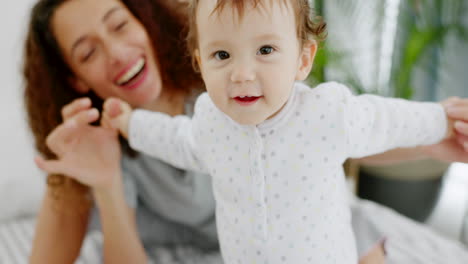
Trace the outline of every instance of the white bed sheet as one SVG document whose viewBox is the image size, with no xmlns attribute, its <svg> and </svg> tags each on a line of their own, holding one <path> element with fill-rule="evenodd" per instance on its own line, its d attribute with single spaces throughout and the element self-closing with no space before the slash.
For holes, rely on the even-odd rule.
<svg viewBox="0 0 468 264">
<path fill-rule="evenodd" d="M 358 250 L 361 255 L 365 252 L 377 241 L 384 236 L 386 240 L 385 245 L 387 252 L 386 264 L 468 264 L 468 248 L 458 241 L 453 241 L 439 235 L 429 228 L 403 217 L 392 210 L 369 201 L 361 200 L 355 200 L 352 205 L 354 230 L 356 231 Z M 13 221 L 0 223 L 0 264 L 22 264 L 27 262 L 34 232 L 35 218 L 23 218 Z M 148 253 L 153 257 L 151 263 L 156 264 L 223 264 L 219 252 L 202 252 L 193 248 L 181 246 L 176 248 L 158 247 L 148 249 Z M 96 264 L 101 263 L 102 242 L 102 236 L 99 231 L 94 231 L 86 237 L 80 257 L 75 263 L 80 264 Z"/>
</svg>

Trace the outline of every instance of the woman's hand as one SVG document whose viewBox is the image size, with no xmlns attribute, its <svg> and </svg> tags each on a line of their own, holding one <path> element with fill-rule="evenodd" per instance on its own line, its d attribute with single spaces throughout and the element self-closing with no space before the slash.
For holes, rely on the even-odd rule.
<svg viewBox="0 0 468 264">
<path fill-rule="evenodd" d="M 424 153 L 432 158 L 444 161 L 453 162 L 468 162 L 468 99 L 462 99 L 455 97 L 453 97 L 446 100 L 441 103 L 445 110 L 449 119 L 449 136 L 444 140 L 437 144 L 421 147 Z"/>
<path fill-rule="evenodd" d="M 49 173 L 63 174 L 95 189 L 107 188 L 113 185 L 120 171 L 120 165 L 121 151 L 118 139 L 118 130 L 103 126 L 98 127 L 89 125 L 99 119 L 99 113 L 97 109 L 91 108 L 91 101 L 87 98 L 82 98 L 71 103 L 63 108 L 62 113 L 64 122 L 52 131 L 46 139 L 46 143 L 50 150 L 56 154 L 57 159 L 45 160 L 41 157 L 37 157 L 35 161 L 39 168 Z"/>
</svg>

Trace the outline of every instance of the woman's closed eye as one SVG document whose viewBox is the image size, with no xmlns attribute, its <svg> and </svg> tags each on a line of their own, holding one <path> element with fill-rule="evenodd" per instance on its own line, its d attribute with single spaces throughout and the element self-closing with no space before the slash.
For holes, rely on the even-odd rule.
<svg viewBox="0 0 468 264">
<path fill-rule="evenodd" d="M 228 52 L 224 51 L 216 51 L 213 55 L 215 59 L 220 60 L 225 60 L 230 58 L 230 54 Z"/>
<path fill-rule="evenodd" d="M 257 55 L 268 55 L 274 52 L 275 50 L 275 48 L 269 45 L 264 45 L 266 46 L 263 46 L 257 51 Z"/>
<path fill-rule="evenodd" d="M 80 62 L 84 63 L 90 60 L 95 52 L 95 48 L 90 48 L 89 50 L 84 53 L 85 54 L 81 56 Z"/>
<path fill-rule="evenodd" d="M 113 29 L 116 31 L 120 31 L 127 25 L 128 21 L 124 21 L 120 23 Z"/>
</svg>

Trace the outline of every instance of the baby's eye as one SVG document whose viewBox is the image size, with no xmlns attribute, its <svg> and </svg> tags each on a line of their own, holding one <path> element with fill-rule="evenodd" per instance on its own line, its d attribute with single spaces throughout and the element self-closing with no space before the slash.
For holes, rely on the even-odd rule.
<svg viewBox="0 0 468 264">
<path fill-rule="evenodd" d="M 229 58 L 230 58 L 230 54 L 228 52 L 224 51 L 218 51 L 214 53 L 214 57 L 219 60 L 225 60 Z"/>
<path fill-rule="evenodd" d="M 267 46 L 263 46 L 258 50 L 257 55 L 266 55 L 271 54 L 274 50 L 274 48 L 270 46 L 266 45 Z"/>
</svg>

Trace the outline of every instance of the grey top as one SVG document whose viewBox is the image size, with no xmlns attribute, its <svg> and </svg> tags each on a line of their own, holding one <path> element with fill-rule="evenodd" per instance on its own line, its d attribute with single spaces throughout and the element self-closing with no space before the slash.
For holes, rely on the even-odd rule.
<svg viewBox="0 0 468 264">
<path fill-rule="evenodd" d="M 213 196 L 211 178 L 210 176 L 190 171 L 186 171 L 175 168 L 160 160 L 141 153 L 134 159 L 124 154 L 121 162 L 126 200 L 129 206 L 135 209 L 138 230 L 145 248 L 157 246 L 189 245 L 205 250 L 218 249 L 218 242 L 215 219 L 215 201 Z M 90 229 L 100 228 L 98 213 L 94 208 L 91 218 Z M 193 104 L 197 94 L 193 94 L 185 106 L 185 113 L 193 115 Z"/>
<path fill-rule="evenodd" d="M 136 215 L 137 228 L 145 248 L 151 248 L 157 246 L 178 246 L 183 245 L 192 246 L 204 250 L 218 249 L 218 241 L 215 220 L 215 203 L 211 187 L 211 178 L 207 175 L 177 169 L 157 159 L 140 153 L 135 159 L 124 155 L 122 165 L 124 188 L 127 203 L 130 207 L 135 209 Z M 92 212 L 90 221 L 89 230 L 100 229 L 100 224 L 98 211 L 95 207 Z"/>
<path fill-rule="evenodd" d="M 124 188 L 127 203 L 130 207 L 135 209 L 138 232 L 145 248 L 149 249 L 159 246 L 191 246 L 204 250 L 211 250 L 218 249 L 218 241 L 215 220 L 215 203 L 211 187 L 211 178 L 207 175 L 177 169 L 161 161 L 140 153 L 135 159 L 124 155 L 122 165 Z M 98 210 L 94 208 L 91 215 L 89 230 L 100 229 L 100 224 Z"/>
<path fill-rule="evenodd" d="M 133 159 L 125 156 L 122 161 L 122 168 L 124 176 L 124 182 L 126 199 L 129 206 L 136 209 L 137 225 L 142 240 L 145 246 L 160 244 L 168 245 L 175 244 L 192 244 L 198 247 L 208 249 L 217 247 L 217 238 L 215 222 L 215 204 L 211 187 L 211 178 L 207 175 L 177 169 L 161 161 L 140 153 L 137 158 Z"/>
</svg>

